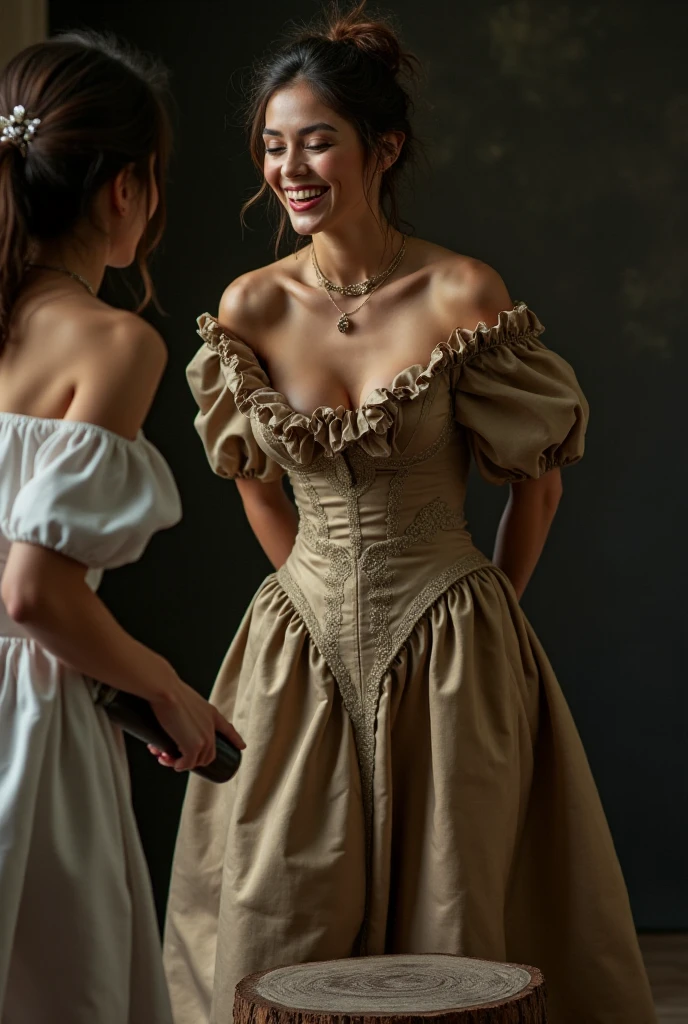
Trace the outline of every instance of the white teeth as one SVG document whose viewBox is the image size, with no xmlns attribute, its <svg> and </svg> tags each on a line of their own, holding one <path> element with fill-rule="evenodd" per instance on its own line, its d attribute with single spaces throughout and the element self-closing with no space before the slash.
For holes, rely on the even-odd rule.
<svg viewBox="0 0 688 1024">
<path fill-rule="evenodd" d="M 299 201 L 317 197 L 324 193 L 325 189 L 319 188 L 315 189 L 305 189 L 297 191 L 289 190 L 288 193 L 290 199 Z"/>
</svg>

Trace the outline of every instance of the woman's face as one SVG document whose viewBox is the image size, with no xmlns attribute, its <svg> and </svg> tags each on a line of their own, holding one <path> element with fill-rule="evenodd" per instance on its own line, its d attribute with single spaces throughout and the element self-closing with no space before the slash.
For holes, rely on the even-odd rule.
<svg viewBox="0 0 688 1024">
<path fill-rule="evenodd" d="M 348 223 L 375 207 L 374 194 L 367 195 L 367 176 L 362 143 L 354 126 L 321 102 L 305 82 L 297 82 L 274 93 L 267 105 L 263 137 L 265 145 L 264 170 L 265 179 L 287 211 L 295 232 L 301 235 L 310 235 Z"/>
</svg>

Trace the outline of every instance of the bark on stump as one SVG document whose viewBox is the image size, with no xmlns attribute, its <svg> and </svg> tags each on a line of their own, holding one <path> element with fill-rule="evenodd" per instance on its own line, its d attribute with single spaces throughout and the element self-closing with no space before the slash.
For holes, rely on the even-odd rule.
<svg viewBox="0 0 688 1024">
<path fill-rule="evenodd" d="M 446 955 L 432 954 L 364 957 L 283 967 L 248 976 L 237 985 L 234 1008 L 234 1024 L 431 1024 L 546 1024 L 547 1018 L 544 980 L 539 970 L 531 967 Z"/>
</svg>

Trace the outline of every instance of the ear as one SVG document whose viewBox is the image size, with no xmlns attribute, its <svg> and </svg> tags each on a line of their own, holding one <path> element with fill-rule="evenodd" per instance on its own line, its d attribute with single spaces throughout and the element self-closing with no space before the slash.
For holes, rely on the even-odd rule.
<svg viewBox="0 0 688 1024">
<path fill-rule="evenodd" d="M 398 131 L 384 133 L 381 138 L 380 167 L 384 174 L 398 160 L 405 140 L 405 133 Z"/>
<path fill-rule="evenodd" d="M 130 164 L 123 167 L 113 180 L 111 184 L 111 200 L 114 208 L 120 217 L 126 217 L 130 210 L 135 191 L 135 181 L 133 172 L 134 168 L 134 164 Z"/>
</svg>

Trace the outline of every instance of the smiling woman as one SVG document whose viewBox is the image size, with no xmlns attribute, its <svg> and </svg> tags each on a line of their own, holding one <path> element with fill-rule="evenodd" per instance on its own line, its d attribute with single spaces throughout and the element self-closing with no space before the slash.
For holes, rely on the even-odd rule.
<svg viewBox="0 0 688 1024">
<path fill-rule="evenodd" d="M 283 964 L 383 953 L 444 953 L 536 964 L 548 979 L 551 1024 L 651 1024 L 654 1016 L 621 874 L 582 747 L 553 671 L 518 602 L 543 548 L 561 493 L 561 468 L 580 460 L 588 410 L 572 369 L 541 342 L 543 326 L 525 303 L 513 304 L 499 275 L 481 262 L 400 232 L 395 188 L 415 142 L 405 78 L 414 65 L 388 25 L 368 20 L 362 3 L 345 16 L 299 37 L 259 66 L 253 98 L 249 146 L 263 182 L 256 198 L 269 196 L 281 214 L 277 241 L 291 227 L 297 251 L 228 284 L 217 317 L 204 313 L 198 322 L 203 344 L 187 371 L 200 410 L 195 423 L 214 471 L 237 482 L 249 522 L 277 570 L 260 588 L 222 667 L 212 696 L 224 713 L 233 714 L 248 744 L 241 773 L 222 793 L 195 779 L 189 784 L 175 858 L 166 930 L 166 965 L 178 1024 L 229 1019 L 236 983 L 245 975 Z M 471 456 L 487 481 L 510 486 L 492 561 L 474 547 L 463 510 Z M 300 516 L 281 486 L 288 472 Z"/>
<path fill-rule="evenodd" d="M 276 194 L 282 193 L 287 201 L 289 209 L 297 213 L 302 213 L 315 208 L 330 189 L 330 185 L 325 182 L 301 182 L 292 185 L 286 184 L 282 186 L 281 181 L 288 178 L 288 170 L 284 166 L 285 160 L 280 164 L 279 158 L 288 151 L 283 132 L 266 127 L 262 132 L 265 143 L 265 180 L 271 184 Z M 335 143 L 338 129 L 324 121 L 300 128 L 296 128 L 296 140 L 303 140 L 302 144 L 306 152 L 325 154 Z M 285 112 L 275 111 L 273 106 L 272 115 L 282 120 Z M 322 166 L 319 172 L 322 176 Z"/>
<path fill-rule="evenodd" d="M 249 140 L 251 156 L 257 169 L 266 173 L 260 191 L 244 206 L 244 212 L 272 190 L 281 199 L 269 175 L 265 154 L 275 158 L 287 151 L 284 134 L 273 126 L 274 109 L 268 112 L 268 105 L 285 86 L 303 83 L 327 111 L 337 113 L 340 117 L 291 126 L 309 153 L 324 153 L 341 138 L 341 129 L 353 131 L 368 167 L 366 190 L 370 197 L 378 184 L 380 202 L 390 225 L 399 228 L 397 182 L 405 166 L 412 162 L 416 146 L 410 119 L 411 99 L 403 80 L 413 78 L 417 65 L 414 55 L 403 52 L 393 31 L 384 24 L 365 21 L 360 18 L 365 5 L 359 5 L 349 15 L 332 24 L 324 38 L 305 37 L 262 65 L 257 71 L 249 110 Z M 282 211 L 277 238 L 276 253 L 288 223 L 287 215 Z M 331 42 L 350 42 L 355 39 L 357 46 L 339 46 L 335 55 Z M 383 163 L 386 173 L 376 182 L 376 172 Z M 304 233 L 295 228 L 298 237 Z"/>
</svg>

